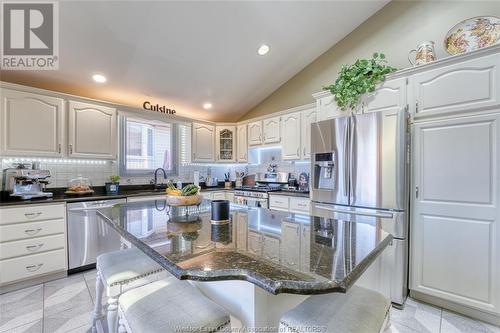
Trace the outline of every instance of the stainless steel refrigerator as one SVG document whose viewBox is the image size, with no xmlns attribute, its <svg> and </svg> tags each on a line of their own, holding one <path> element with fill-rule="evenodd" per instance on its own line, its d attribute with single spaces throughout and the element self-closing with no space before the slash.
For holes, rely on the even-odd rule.
<svg viewBox="0 0 500 333">
<path fill-rule="evenodd" d="M 380 226 L 395 237 L 393 243 L 385 252 L 382 262 L 385 273 L 383 279 L 389 279 L 389 295 L 394 305 L 403 305 L 407 294 L 408 250 L 408 210 L 409 134 L 407 130 L 408 114 L 406 110 L 398 110 L 394 110 L 356 114 L 351 114 L 347 116 L 313 123 L 311 130 L 311 169 L 312 211 L 313 215 L 332 219 L 347 216 L 350 220 Z"/>
</svg>

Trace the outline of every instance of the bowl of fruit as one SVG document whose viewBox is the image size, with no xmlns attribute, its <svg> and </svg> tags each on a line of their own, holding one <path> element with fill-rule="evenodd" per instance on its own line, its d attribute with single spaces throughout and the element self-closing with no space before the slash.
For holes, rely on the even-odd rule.
<svg viewBox="0 0 500 333">
<path fill-rule="evenodd" d="M 200 187 L 193 184 L 189 184 L 185 186 L 181 189 L 176 188 L 171 182 L 168 182 L 166 191 L 167 195 L 166 202 L 171 206 L 184 206 L 199 205 L 203 199 L 199 193 Z"/>
</svg>

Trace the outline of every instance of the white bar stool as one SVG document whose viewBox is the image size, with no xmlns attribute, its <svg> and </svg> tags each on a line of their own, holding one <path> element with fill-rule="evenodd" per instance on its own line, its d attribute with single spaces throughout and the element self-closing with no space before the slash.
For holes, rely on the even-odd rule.
<svg viewBox="0 0 500 333">
<path fill-rule="evenodd" d="M 132 248 L 103 254 L 97 257 L 96 296 L 95 308 L 92 317 L 92 332 L 97 332 L 97 321 L 103 317 L 101 300 L 104 289 L 108 298 L 106 312 L 108 332 L 113 333 L 117 331 L 118 323 L 118 298 L 125 291 L 171 276 L 170 274 L 154 261 L 136 248 Z"/>
<path fill-rule="evenodd" d="M 377 292 L 356 286 L 354 286 L 345 294 L 315 295 L 310 297 L 294 308 L 285 313 L 280 320 L 280 332 L 295 332 L 299 333 L 306 332 L 352 333 L 376 333 L 383 332 L 389 324 L 390 301 L 381 294 Z"/>
<path fill-rule="evenodd" d="M 181 281 L 174 277 L 166 278 L 129 291 L 121 295 L 119 301 L 119 333 L 157 333 L 180 332 L 221 332 L 229 328 L 231 323 L 229 313 L 223 308 L 209 299 L 187 281 Z"/>
</svg>

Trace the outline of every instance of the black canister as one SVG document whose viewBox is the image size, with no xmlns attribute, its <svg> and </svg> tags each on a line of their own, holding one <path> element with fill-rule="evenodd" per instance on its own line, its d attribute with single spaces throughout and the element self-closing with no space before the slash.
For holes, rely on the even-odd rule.
<svg viewBox="0 0 500 333">
<path fill-rule="evenodd" d="M 229 218 L 230 204 L 229 200 L 213 200 L 211 203 L 211 223 L 216 224 L 220 224 L 229 223 Z"/>
</svg>

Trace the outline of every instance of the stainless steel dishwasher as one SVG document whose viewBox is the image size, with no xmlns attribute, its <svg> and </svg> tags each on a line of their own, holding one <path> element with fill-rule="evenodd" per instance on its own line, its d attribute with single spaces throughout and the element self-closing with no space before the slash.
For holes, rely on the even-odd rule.
<svg viewBox="0 0 500 333">
<path fill-rule="evenodd" d="M 126 199 L 116 199 L 112 200 L 106 200 L 71 203 L 67 204 L 68 246 L 68 266 L 69 268 L 68 273 L 73 273 L 94 268 L 96 263 L 97 256 L 103 253 L 114 251 L 120 249 L 120 237 L 118 233 L 110 227 L 102 220 L 97 218 L 96 211 L 101 208 L 112 207 L 113 205 L 126 203 Z"/>
</svg>

